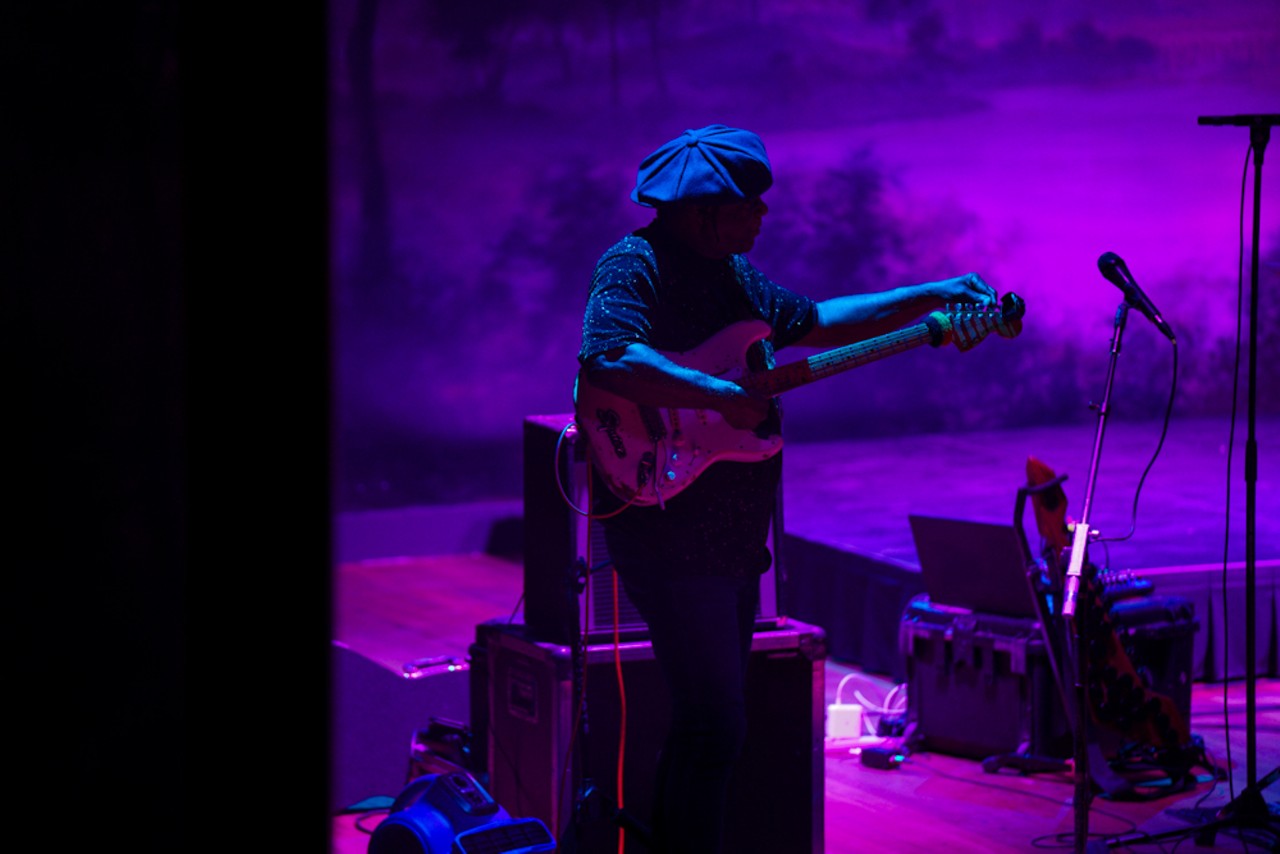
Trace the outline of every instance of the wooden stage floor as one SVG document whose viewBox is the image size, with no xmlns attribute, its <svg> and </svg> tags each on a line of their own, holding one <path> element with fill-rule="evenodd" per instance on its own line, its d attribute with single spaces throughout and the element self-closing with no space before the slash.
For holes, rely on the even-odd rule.
<svg viewBox="0 0 1280 854">
<path fill-rule="evenodd" d="M 1009 520 L 1028 452 L 1067 474 L 1071 510 L 1078 512 L 1093 439 L 1088 426 L 1081 431 L 1032 431 L 934 439 L 924 455 L 912 439 L 789 448 L 784 486 L 787 534 L 907 567 L 914 561 L 904 515 L 912 511 L 993 521 Z M 466 658 L 479 622 L 518 617 L 524 574 L 519 559 L 485 552 L 483 536 L 467 538 L 458 532 L 483 526 L 463 508 L 453 508 L 445 526 L 433 529 L 429 515 L 404 515 L 413 532 L 365 526 L 380 542 L 397 544 L 381 554 L 375 542 L 357 543 L 359 526 L 340 528 L 339 563 L 333 571 L 333 638 L 391 673 L 421 657 Z M 1072 783 L 1065 775 L 986 774 L 978 761 L 937 753 L 916 753 L 891 772 L 864 767 L 845 745 L 829 745 L 825 757 L 824 839 L 826 852 L 1019 852 L 1072 847 L 1064 838 L 1073 828 Z M 1137 535 L 1110 549 L 1111 566 L 1138 569 L 1177 570 L 1223 562 L 1223 492 L 1227 483 L 1224 424 L 1175 424 L 1167 447 L 1144 487 Z M 1245 683 L 1194 682 L 1191 700 L 1191 728 L 1216 763 L 1229 770 L 1237 796 L 1247 782 Z M 1091 832 L 1108 836 L 1163 832 L 1188 827 L 1170 811 L 1221 807 L 1231 799 L 1226 781 L 1214 784 L 1206 772 L 1193 790 L 1143 802 L 1096 799 L 1089 812 Z M 1158 438 L 1158 429 L 1135 424 L 1108 432 L 1093 523 L 1106 535 L 1128 526 L 1134 487 Z M 1280 765 L 1280 680 L 1269 677 L 1257 681 L 1256 766 L 1260 777 Z M 1277 424 L 1272 420 L 1263 443 L 1259 556 L 1274 564 L 1280 549 L 1275 460 Z M 824 703 L 831 704 L 843 679 L 878 701 L 896 686 L 884 673 L 863 672 L 853 662 L 826 660 Z M 379 814 L 342 813 L 332 819 L 333 854 L 364 852 Z M 1232 479 L 1232 541 L 1243 533 L 1244 488 Z M 1268 850 L 1220 832 L 1213 848 L 1223 851 Z M 1129 844 L 1118 850 L 1173 851 L 1178 839 L 1157 844 Z M 510 513 L 511 505 L 499 502 L 478 515 Z M 1272 806 L 1280 796 L 1279 783 L 1262 793 Z"/>
<path fill-rule="evenodd" d="M 845 747 L 828 750 L 825 759 L 824 839 L 826 852 L 1023 852 L 1045 847 L 1071 848 L 1054 842 L 1055 835 L 1071 832 L 1074 820 L 1072 781 L 1061 775 L 986 774 L 978 761 L 933 753 L 917 753 L 895 771 L 866 768 Z M 521 595 L 522 569 L 517 562 L 482 554 L 368 561 L 340 566 L 335 573 L 337 639 L 393 671 L 420 657 L 466 657 L 478 622 L 511 616 Z M 1192 693 L 1192 732 L 1202 737 L 1213 759 L 1225 766 L 1228 725 L 1236 793 L 1246 784 L 1244 684 L 1196 684 Z M 1225 783 L 1215 786 L 1206 779 L 1190 792 L 1142 803 L 1095 800 L 1090 810 L 1090 829 L 1096 833 L 1164 832 L 1187 825 L 1169 815 L 1168 810 L 1220 806 L 1230 801 Z M 1280 681 L 1268 678 L 1258 685 L 1257 720 L 1259 776 L 1280 764 Z M 333 818 L 332 853 L 364 854 L 369 838 L 359 825 L 372 829 L 381 816 L 346 813 Z M 855 687 L 880 702 L 893 686 L 882 678 L 866 675 L 845 686 L 843 698 L 848 702 Z M 839 682 L 858 669 L 829 660 L 826 665 L 825 703 L 833 703 Z M 1256 845 L 1246 849 L 1240 840 L 1219 833 L 1215 851 L 1267 850 Z M 1161 850 L 1149 845 L 1122 848 L 1139 852 Z M 1263 794 L 1274 803 L 1280 787 L 1272 787 Z"/>
</svg>

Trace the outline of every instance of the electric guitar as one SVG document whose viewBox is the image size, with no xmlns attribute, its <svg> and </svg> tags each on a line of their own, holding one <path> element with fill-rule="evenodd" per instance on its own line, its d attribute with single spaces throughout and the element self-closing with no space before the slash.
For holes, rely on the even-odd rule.
<svg viewBox="0 0 1280 854">
<path fill-rule="evenodd" d="M 1086 560 L 1082 591 L 1088 622 L 1080 627 L 1089 641 L 1084 650 L 1089 659 L 1087 691 L 1091 716 L 1096 723 L 1123 736 L 1172 755 L 1179 754 L 1190 744 L 1191 736 L 1188 723 L 1174 701 L 1146 685 L 1122 644 L 1106 606 L 1095 566 Z M 1045 545 L 1045 556 L 1056 585 L 1061 586 L 1061 567 L 1067 563 L 1062 554 L 1072 545 L 1066 515 L 1067 499 L 1060 485 L 1032 497 L 1037 527 Z M 1029 485 L 1045 485 L 1056 479 L 1054 471 L 1036 457 L 1029 457 L 1026 466 Z"/>
<path fill-rule="evenodd" d="M 716 410 L 646 407 L 594 386 L 581 371 L 575 384 L 575 423 L 580 435 L 585 435 L 596 467 L 610 490 L 621 500 L 639 506 L 661 505 L 691 485 L 711 463 L 723 460 L 746 462 L 766 460 L 782 448 L 782 436 L 734 428 Z M 931 313 L 922 322 L 884 335 L 835 349 L 764 371 L 752 372 L 745 366 L 748 347 L 769 335 L 772 327 L 762 320 L 743 321 L 725 328 L 690 351 L 662 354 L 677 363 L 737 383 L 752 392 L 770 398 L 786 391 L 927 344 L 937 347 L 953 342 L 961 350 L 971 349 L 993 331 L 1009 339 L 1019 334 L 1026 303 L 1012 292 L 1003 296 L 1000 306 L 958 305 Z"/>
</svg>

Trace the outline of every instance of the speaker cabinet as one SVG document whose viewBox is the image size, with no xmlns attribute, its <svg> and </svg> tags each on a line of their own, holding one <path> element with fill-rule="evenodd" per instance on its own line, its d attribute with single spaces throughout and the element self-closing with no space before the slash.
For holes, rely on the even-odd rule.
<svg viewBox="0 0 1280 854">
<path fill-rule="evenodd" d="M 531 640 L 525 627 L 496 622 L 478 625 L 477 640 L 471 651 L 473 695 L 484 694 L 484 702 L 473 703 L 472 727 L 477 740 L 486 742 L 490 792 L 515 816 L 539 818 L 557 835 L 563 852 L 606 852 L 616 847 L 617 826 L 610 820 L 610 809 L 620 801 L 617 786 L 621 700 L 612 644 L 587 645 L 581 666 L 586 699 L 581 720 L 575 702 L 574 658 L 569 647 Z M 747 677 L 748 735 L 731 786 L 725 851 L 822 852 L 824 809 L 823 751 L 825 635 L 820 628 L 782 619 L 776 629 L 755 632 Z M 618 646 L 627 711 L 622 802 L 627 814 L 645 826 L 650 824 L 658 754 L 669 724 L 669 696 L 647 640 Z M 603 798 L 575 809 L 588 782 Z M 629 836 L 626 850 L 644 852 L 644 845 Z"/>
<path fill-rule="evenodd" d="M 583 632 L 589 640 L 611 639 L 614 627 L 614 577 L 601 523 L 584 515 L 589 506 L 590 468 L 587 445 L 571 428 L 572 414 L 527 416 L 524 423 L 523 511 L 524 519 L 524 614 L 527 631 L 540 641 L 569 645 Z M 777 623 L 779 615 L 778 592 L 782 522 L 781 487 L 768 542 L 774 565 L 761 578 L 758 626 L 766 628 Z M 618 588 L 618 630 L 625 639 L 641 639 L 647 636 L 647 627 L 619 583 Z M 583 584 L 590 570 L 590 584 Z"/>
</svg>

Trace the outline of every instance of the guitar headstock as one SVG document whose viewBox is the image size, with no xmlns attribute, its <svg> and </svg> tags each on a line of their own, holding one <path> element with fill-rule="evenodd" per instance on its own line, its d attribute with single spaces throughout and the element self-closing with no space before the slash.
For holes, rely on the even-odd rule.
<svg viewBox="0 0 1280 854">
<path fill-rule="evenodd" d="M 1002 297 L 999 305 L 960 304 L 946 305 L 942 312 L 935 313 L 935 317 L 940 314 L 945 321 L 946 339 L 952 342 L 962 351 L 972 348 L 994 331 L 1001 337 L 1012 338 L 1020 334 L 1025 307 L 1024 299 L 1013 293 L 1007 293 Z"/>
</svg>

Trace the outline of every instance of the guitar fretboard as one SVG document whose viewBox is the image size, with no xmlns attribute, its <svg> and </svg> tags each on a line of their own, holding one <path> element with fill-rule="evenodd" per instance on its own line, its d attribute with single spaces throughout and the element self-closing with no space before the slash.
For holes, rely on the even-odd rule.
<svg viewBox="0 0 1280 854">
<path fill-rule="evenodd" d="M 942 332 L 925 322 L 875 338 L 871 341 L 855 343 L 780 366 L 774 370 L 757 373 L 748 378 L 743 384 L 753 391 L 773 396 L 808 383 L 834 375 L 938 340 Z"/>
</svg>

